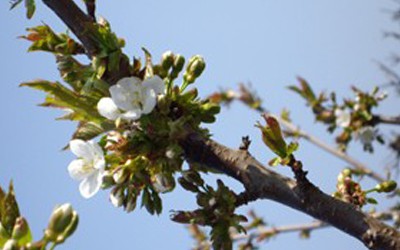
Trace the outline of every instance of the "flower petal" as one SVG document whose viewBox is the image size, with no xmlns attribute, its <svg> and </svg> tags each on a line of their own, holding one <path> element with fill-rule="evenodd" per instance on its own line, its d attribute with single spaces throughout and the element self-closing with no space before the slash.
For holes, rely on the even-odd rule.
<svg viewBox="0 0 400 250">
<path fill-rule="evenodd" d="M 340 109 L 336 109 L 335 111 L 336 121 L 336 125 L 342 127 L 348 127 L 350 125 L 351 121 L 351 114 L 348 112 L 344 110 Z"/>
<path fill-rule="evenodd" d="M 156 105 L 157 100 L 155 91 L 152 89 L 146 89 L 144 101 L 143 99 L 143 106 L 142 110 L 143 114 L 147 114 L 151 112 L 154 108 Z"/>
<path fill-rule="evenodd" d="M 106 118 L 112 120 L 116 120 L 120 115 L 121 114 L 113 100 L 110 98 L 106 97 L 101 99 L 100 100 L 97 105 L 97 109 L 101 116 L 106 117 Z"/>
<path fill-rule="evenodd" d="M 138 109 L 133 109 L 135 110 L 131 110 L 126 112 L 121 115 L 122 118 L 126 120 L 132 120 L 132 121 L 136 120 L 140 118 L 142 112 Z"/>
<path fill-rule="evenodd" d="M 76 180 L 81 180 L 85 178 L 92 173 L 89 171 L 85 171 L 83 170 L 85 163 L 85 161 L 81 159 L 75 159 L 77 160 L 73 160 L 68 166 L 68 170 L 70 177 Z"/>
<path fill-rule="evenodd" d="M 135 77 L 130 77 L 128 78 L 124 78 L 118 81 L 116 85 L 113 86 L 109 89 L 112 99 L 116 105 L 116 106 L 125 111 L 129 111 L 137 107 L 133 106 L 137 99 L 141 99 L 141 92 L 142 88 L 140 79 Z"/>
<path fill-rule="evenodd" d="M 143 81 L 143 86 L 146 88 L 150 88 L 154 90 L 157 96 L 159 94 L 164 94 L 166 89 L 164 81 L 157 75 Z"/>
<path fill-rule="evenodd" d="M 75 140 L 71 140 L 69 144 L 70 149 L 74 155 L 75 154 L 78 157 L 82 158 L 87 161 L 91 161 L 94 157 L 93 151 L 91 145 L 86 142 L 80 139 L 73 139 Z"/>
<path fill-rule="evenodd" d="M 86 178 L 82 180 L 82 182 L 80 184 L 79 189 L 82 196 L 87 199 L 90 198 L 96 194 L 99 190 L 101 186 L 103 176 L 101 171 L 95 171 L 95 172 Z"/>
<path fill-rule="evenodd" d="M 95 165 L 98 164 L 95 162 L 98 162 L 103 161 L 103 165 L 105 164 L 104 161 L 104 154 L 102 149 L 98 144 L 97 142 L 91 141 L 86 142 L 91 146 L 91 149 L 94 156 Z M 96 169 L 96 166 L 94 166 L 95 167 Z"/>
</svg>

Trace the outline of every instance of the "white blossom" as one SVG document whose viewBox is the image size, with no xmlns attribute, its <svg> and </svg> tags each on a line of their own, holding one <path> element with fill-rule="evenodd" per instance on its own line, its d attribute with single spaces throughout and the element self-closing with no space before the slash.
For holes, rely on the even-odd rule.
<svg viewBox="0 0 400 250">
<path fill-rule="evenodd" d="M 158 95 L 163 94 L 165 90 L 165 85 L 162 79 L 158 76 L 154 76 L 143 81 L 136 77 L 127 77 L 120 80 L 109 89 L 111 97 L 105 97 L 100 100 L 97 105 L 97 109 L 101 115 L 111 120 L 116 120 L 119 118 L 127 120 L 136 120 L 140 118 L 142 114 L 148 114 L 153 110 L 156 105 Z"/>
<path fill-rule="evenodd" d="M 351 114 L 349 112 L 342 109 L 336 109 L 335 112 L 336 121 L 336 125 L 340 127 L 348 127 L 350 125 L 351 121 Z"/>
<path fill-rule="evenodd" d="M 69 145 L 71 150 L 78 158 L 70 163 L 68 167 L 68 171 L 71 177 L 76 180 L 81 181 L 79 188 L 81 195 L 85 198 L 89 198 L 98 192 L 101 186 L 104 173 L 105 163 L 104 155 L 102 150 L 98 144 L 92 141 L 85 141 L 78 139 L 70 141 Z"/>
<path fill-rule="evenodd" d="M 357 136 L 359 140 L 360 140 L 362 144 L 367 145 L 371 144 L 374 139 L 375 139 L 376 135 L 376 133 L 373 127 L 371 126 L 361 127 L 357 132 Z"/>
</svg>

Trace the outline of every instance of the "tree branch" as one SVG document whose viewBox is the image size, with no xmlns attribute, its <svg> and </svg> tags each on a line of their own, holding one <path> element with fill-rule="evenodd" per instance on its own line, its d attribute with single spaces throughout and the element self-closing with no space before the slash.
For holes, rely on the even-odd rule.
<svg viewBox="0 0 400 250">
<path fill-rule="evenodd" d="M 281 226 L 263 227 L 259 229 L 255 232 L 248 234 L 235 234 L 232 236 L 233 240 L 241 240 L 251 238 L 261 238 L 259 239 L 267 238 L 271 236 L 276 235 L 280 233 L 286 233 L 302 231 L 309 231 L 329 227 L 329 225 L 323 222 L 319 221 L 315 221 L 313 222 L 301 224 L 285 225 Z"/>
<path fill-rule="evenodd" d="M 336 148 L 329 145 L 318 138 L 308 133 L 292 123 L 279 117 L 280 116 L 274 116 L 278 121 L 285 128 L 290 132 L 308 141 L 316 146 L 333 155 L 339 158 L 352 165 L 356 169 L 360 171 L 379 182 L 386 181 L 383 177 L 366 166 L 362 163 L 353 158 L 344 152 Z M 265 113 L 269 115 L 272 114 L 265 109 L 266 108 L 260 107 L 256 110 L 261 113 Z"/>
<path fill-rule="evenodd" d="M 374 115 L 372 119 L 372 124 L 376 125 L 377 124 L 385 124 L 400 125 L 400 116 L 392 116 L 378 115 Z"/>
<path fill-rule="evenodd" d="M 88 31 L 87 26 L 94 23 L 92 19 L 81 10 L 73 1 L 69 0 L 43 0 L 43 3 L 49 7 L 68 27 L 77 37 L 82 43 L 86 50 L 89 57 L 95 55 L 98 50 L 98 46 L 96 42 L 87 33 Z"/>
<path fill-rule="evenodd" d="M 280 118 L 280 117 L 276 116 L 277 119 L 286 129 L 311 143 L 327 152 L 339 158 L 352 165 L 356 169 L 362 172 L 368 176 L 380 182 L 386 181 L 381 175 L 380 175 L 367 167 L 362 163 L 353 158 L 344 152 L 338 149 L 327 144 L 318 138 L 314 136 L 299 128 L 295 125 L 290 122 Z"/>
<path fill-rule="evenodd" d="M 293 180 L 285 177 L 268 169 L 263 166 L 245 150 L 232 150 L 212 140 L 203 138 L 196 134 L 190 134 L 184 138 L 180 142 L 185 152 L 186 159 L 190 162 L 195 162 L 219 170 L 236 179 L 244 185 L 246 192 L 246 200 L 265 199 L 273 200 L 303 212 L 332 225 L 362 241 L 366 246 L 372 249 L 400 249 L 400 235 L 396 230 L 361 212 L 355 207 L 325 194 L 310 183 L 297 183 Z M 60 17 L 83 44 L 89 56 L 95 55 L 98 48 L 96 43 L 88 33 L 87 26 L 93 23 L 90 17 L 83 13 L 72 0 L 44 0 L 42 1 Z M 113 72 L 114 80 L 110 84 L 129 73 L 129 71 L 120 67 L 120 72 Z M 120 63 L 127 64 L 121 59 Z"/>
<path fill-rule="evenodd" d="M 230 149 L 210 139 L 205 139 L 196 134 L 191 134 L 180 142 L 184 149 L 186 159 L 190 162 L 194 162 L 221 171 L 241 182 L 244 186 L 248 196 L 251 200 L 258 199 L 270 199 L 305 213 L 317 219 L 325 222 L 349 234 L 361 241 L 368 247 L 372 249 L 400 249 L 400 233 L 376 219 L 361 212 L 355 206 L 341 201 L 321 192 L 318 188 L 311 184 L 305 186 L 289 178 L 285 177 L 266 168 L 247 152 L 242 150 L 236 150 Z"/>
</svg>

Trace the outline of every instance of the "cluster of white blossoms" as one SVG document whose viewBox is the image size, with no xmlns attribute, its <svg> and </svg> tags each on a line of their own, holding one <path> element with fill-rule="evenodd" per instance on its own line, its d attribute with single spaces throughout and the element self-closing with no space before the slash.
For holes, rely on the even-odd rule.
<svg viewBox="0 0 400 250">
<path fill-rule="evenodd" d="M 165 85 L 162 79 L 158 76 L 154 76 L 143 81 L 136 77 L 129 77 L 121 79 L 113 86 L 109 89 L 111 97 L 104 97 L 98 102 L 97 107 L 100 114 L 106 118 L 112 120 L 122 119 L 130 121 L 139 119 L 144 114 L 149 114 L 155 108 L 157 101 L 157 96 L 165 93 Z M 69 144 L 70 150 L 79 158 L 72 161 L 68 167 L 68 171 L 71 177 L 81 182 L 79 188 L 81 195 L 85 198 L 89 198 L 96 194 L 100 189 L 105 172 L 105 160 L 103 151 L 97 143 L 92 141 L 84 141 L 79 139 L 71 140 Z"/>
</svg>

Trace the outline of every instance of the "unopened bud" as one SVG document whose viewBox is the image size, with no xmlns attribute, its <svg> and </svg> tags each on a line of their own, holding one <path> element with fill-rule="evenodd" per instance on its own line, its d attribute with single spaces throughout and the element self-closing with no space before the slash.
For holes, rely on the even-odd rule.
<svg viewBox="0 0 400 250">
<path fill-rule="evenodd" d="M 202 73 L 204 70 L 206 65 L 204 60 L 201 56 L 197 55 L 196 55 L 189 60 L 186 71 L 184 75 L 184 80 L 188 82 L 189 83 L 193 83 L 195 79 L 199 77 Z"/>
<path fill-rule="evenodd" d="M 18 217 L 15 222 L 15 224 L 12 233 L 12 238 L 17 240 L 22 238 L 22 237 L 26 236 L 29 231 L 28 223 L 27 223 L 26 219 L 22 217 Z"/>
<path fill-rule="evenodd" d="M 65 230 L 69 227 L 73 219 L 75 211 L 73 211 L 71 204 L 67 203 L 62 205 L 55 208 L 50 218 L 49 224 L 45 232 L 46 237 L 50 240 L 55 241 L 59 235 L 63 234 Z"/>
<path fill-rule="evenodd" d="M 397 186 L 397 184 L 396 182 L 391 180 L 392 181 L 386 181 L 381 183 L 377 185 L 376 184 L 375 190 L 380 193 L 382 192 L 386 192 L 387 193 L 391 192 L 395 190 Z"/>
<path fill-rule="evenodd" d="M 183 68 L 185 63 L 185 59 L 182 55 L 178 54 L 175 57 L 172 67 L 172 72 L 171 70 L 170 76 L 172 80 L 176 78 L 177 78 L 178 74 L 182 71 Z"/>
<path fill-rule="evenodd" d="M 169 70 L 173 65 L 175 57 L 172 51 L 166 51 L 162 56 L 161 63 L 162 67 L 166 70 Z"/>
<path fill-rule="evenodd" d="M 132 211 L 136 208 L 136 197 L 131 197 L 128 201 L 125 207 L 125 211 L 128 213 Z"/>
<path fill-rule="evenodd" d="M 102 187 L 100 188 L 105 189 L 106 189 L 116 184 L 115 183 L 115 182 L 112 175 L 110 171 L 105 171 L 103 177 L 102 183 Z"/>
<path fill-rule="evenodd" d="M 124 182 L 125 181 L 127 176 L 126 171 L 124 168 L 120 168 L 115 171 L 114 170 L 113 177 L 114 181 L 118 184 L 120 184 Z"/>
<path fill-rule="evenodd" d="M 120 207 L 123 203 L 124 199 L 123 190 L 122 188 L 114 188 L 111 192 L 109 197 L 110 201 L 113 205 L 115 207 Z"/>
<path fill-rule="evenodd" d="M 62 236 L 65 238 L 67 238 L 72 235 L 75 231 L 78 225 L 79 221 L 79 217 L 76 211 L 73 211 L 72 218 L 69 225 L 68 226 L 65 230 Z"/>
<path fill-rule="evenodd" d="M 164 193 L 170 191 L 174 188 L 174 184 L 166 175 L 159 173 L 155 175 L 154 175 L 152 179 L 152 185 L 156 192 L 160 193 Z"/>
<path fill-rule="evenodd" d="M 351 177 L 352 171 L 350 169 L 346 168 L 347 169 L 342 170 L 338 176 L 337 180 L 338 180 L 339 183 L 344 183 L 345 179 L 349 177 Z"/>
</svg>

